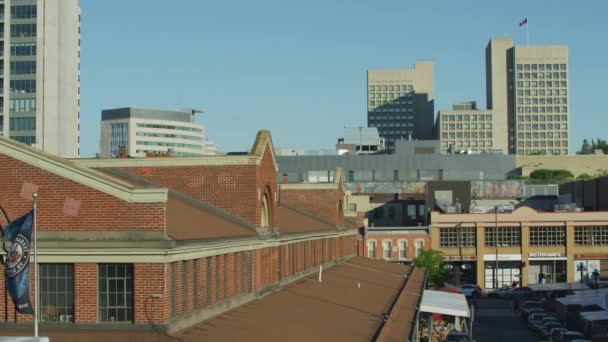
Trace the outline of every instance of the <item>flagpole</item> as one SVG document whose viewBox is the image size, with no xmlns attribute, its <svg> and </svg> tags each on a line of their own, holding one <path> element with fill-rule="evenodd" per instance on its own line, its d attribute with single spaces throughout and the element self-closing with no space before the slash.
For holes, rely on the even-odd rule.
<svg viewBox="0 0 608 342">
<path fill-rule="evenodd" d="M 38 283 L 39 273 L 37 251 L 37 191 L 32 194 L 34 202 L 34 222 L 33 239 L 34 243 L 33 246 L 34 266 L 35 276 L 34 283 L 35 281 L 34 288 L 34 333 L 35 341 L 38 341 Z"/>
<path fill-rule="evenodd" d="M 526 18 L 526 34 L 527 46 L 529 46 L 529 21 L 527 16 Z"/>
</svg>

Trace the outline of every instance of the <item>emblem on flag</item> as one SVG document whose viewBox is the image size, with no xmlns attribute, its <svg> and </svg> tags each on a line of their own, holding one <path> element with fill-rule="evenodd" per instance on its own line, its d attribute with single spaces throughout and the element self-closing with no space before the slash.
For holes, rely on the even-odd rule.
<svg viewBox="0 0 608 342">
<path fill-rule="evenodd" d="M 30 211 L 28 214 L 14 221 L 2 230 L 4 242 L 3 247 L 6 253 L 5 268 L 5 285 L 18 312 L 24 314 L 34 314 L 28 293 L 29 283 L 29 271 L 30 257 L 31 237 L 34 211 Z"/>
<path fill-rule="evenodd" d="M 524 20 L 519 23 L 519 27 L 526 25 L 527 25 L 528 21 L 527 17 L 525 18 L 524 19 Z"/>
</svg>

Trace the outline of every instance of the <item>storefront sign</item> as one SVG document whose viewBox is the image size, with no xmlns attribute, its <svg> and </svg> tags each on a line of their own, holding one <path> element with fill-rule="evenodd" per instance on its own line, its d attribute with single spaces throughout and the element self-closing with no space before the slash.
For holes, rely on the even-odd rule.
<svg viewBox="0 0 608 342">
<path fill-rule="evenodd" d="M 448 255 L 444 256 L 444 261 L 474 261 L 476 260 L 476 256 L 469 256 L 463 255 L 462 257 L 460 256 L 459 256 Z"/>
<path fill-rule="evenodd" d="M 528 258 L 530 260 L 566 260 L 567 258 L 565 253 L 553 252 L 537 252 L 533 253 L 529 253 Z"/>
<path fill-rule="evenodd" d="M 522 259 L 521 254 L 498 254 L 498 261 L 519 261 Z M 486 254 L 482 257 L 484 261 L 496 261 L 496 254 Z"/>
<path fill-rule="evenodd" d="M 574 259 L 608 259 L 608 254 L 574 254 Z"/>
</svg>

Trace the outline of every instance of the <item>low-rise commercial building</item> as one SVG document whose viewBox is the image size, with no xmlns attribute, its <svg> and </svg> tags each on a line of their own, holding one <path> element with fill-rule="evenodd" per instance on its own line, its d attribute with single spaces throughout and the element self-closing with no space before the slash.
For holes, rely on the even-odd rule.
<svg viewBox="0 0 608 342">
<path fill-rule="evenodd" d="M 438 211 L 431 212 L 431 237 L 432 249 L 443 252 L 445 261 L 454 270 L 462 270 L 463 278 L 486 289 L 490 289 L 518 282 L 525 286 L 530 284 L 580 281 L 582 276 L 586 282 L 596 268 L 602 279 L 607 278 L 608 258 L 606 251 L 608 244 L 608 212 L 599 211 L 587 212 L 541 212 L 528 207 L 520 207 L 509 213 L 442 213 Z"/>
</svg>

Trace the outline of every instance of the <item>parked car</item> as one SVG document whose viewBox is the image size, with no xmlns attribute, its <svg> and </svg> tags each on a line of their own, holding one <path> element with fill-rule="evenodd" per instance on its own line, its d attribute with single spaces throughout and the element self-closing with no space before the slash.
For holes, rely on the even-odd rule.
<svg viewBox="0 0 608 342">
<path fill-rule="evenodd" d="M 542 334 L 542 331 L 546 323 L 552 322 L 555 323 L 559 323 L 559 320 L 558 322 L 557 318 L 550 316 L 545 316 L 538 322 L 533 324 L 531 328 L 535 331 L 541 334 Z"/>
<path fill-rule="evenodd" d="M 521 318 L 526 319 L 528 318 L 531 309 L 535 309 L 542 310 L 542 306 L 540 302 L 534 301 L 526 301 L 522 303 L 521 302 L 520 308 L 521 314 Z"/>
<path fill-rule="evenodd" d="M 481 296 L 482 292 L 481 288 L 479 286 L 472 284 L 462 284 L 464 285 L 460 285 L 460 287 L 466 297 L 473 297 L 477 298 Z"/>
<path fill-rule="evenodd" d="M 561 339 L 561 335 L 562 333 L 567 331 L 567 329 L 563 328 L 554 328 L 551 332 L 551 333 L 549 337 L 553 342 L 559 342 Z"/>
<path fill-rule="evenodd" d="M 490 292 L 488 292 L 487 296 L 490 298 L 505 298 L 504 293 L 505 295 L 505 292 L 511 291 L 514 287 L 506 285 L 502 287 L 502 288 L 494 290 Z"/>
<path fill-rule="evenodd" d="M 562 327 L 561 323 L 554 321 L 550 321 L 546 323 L 545 323 L 541 332 L 543 337 L 551 339 L 551 336 L 552 330 L 556 328 L 562 328 Z"/>
<path fill-rule="evenodd" d="M 455 331 L 451 331 L 448 335 L 446 339 L 446 342 L 470 342 L 471 340 L 467 334 L 462 332 Z"/>
<path fill-rule="evenodd" d="M 528 327 L 532 329 L 534 329 L 535 326 L 539 326 L 543 324 L 542 323 L 543 318 L 547 317 L 548 315 L 544 313 L 532 313 L 528 318 Z"/>
<path fill-rule="evenodd" d="M 508 291 L 507 290 L 504 294 L 504 298 L 524 297 L 529 296 L 532 292 L 532 290 L 528 287 L 516 287 Z"/>
<path fill-rule="evenodd" d="M 583 334 L 577 331 L 565 331 L 560 337 L 560 342 L 572 342 L 578 340 L 584 340 L 584 338 L 585 338 Z"/>
</svg>

